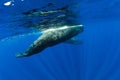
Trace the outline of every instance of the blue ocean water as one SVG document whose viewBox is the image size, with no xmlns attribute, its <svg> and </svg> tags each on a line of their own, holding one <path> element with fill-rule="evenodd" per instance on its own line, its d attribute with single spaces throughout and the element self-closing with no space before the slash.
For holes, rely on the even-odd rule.
<svg viewBox="0 0 120 80">
<path fill-rule="evenodd" d="M 73 0 L 75 1 L 69 0 L 40 0 L 42 1 L 36 0 L 23 0 L 25 1 L 19 0 L 12 0 L 10 5 L 5 7 L 4 3 L 9 2 L 9 0 L 1 0 L 0 3 L 0 22 L 0 64 L 0 80 L 120 80 L 120 57 L 120 38 L 119 23 L 120 15 L 119 17 L 120 12 L 119 7 L 120 9 L 120 1 L 118 0 L 80 0 Z M 17 19 L 21 17 L 20 13 L 26 11 L 46 5 L 46 4 L 50 2 L 54 2 L 57 6 L 54 7 L 54 8 L 68 4 L 73 4 L 73 3 L 77 5 L 77 8 L 71 8 L 77 13 L 78 19 L 77 17 L 77 21 L 80 21 L 84 26 L 84 31 L 76 37 L 81 40 L 81 44 L 77 45 L 62 43 L 52 47 L 48 48 L 40 53 L 29 57 L 21 58 L 17 58 L 16 59 L 15 54 L 19 52 L 23 52 L 27 49 L 29 45 L 41 35 L 38 31 L 34 33 L 31 29 L 21 28 L 17 26 L 21 23 L 17 22 L 12 22 Z"/>
</svg>

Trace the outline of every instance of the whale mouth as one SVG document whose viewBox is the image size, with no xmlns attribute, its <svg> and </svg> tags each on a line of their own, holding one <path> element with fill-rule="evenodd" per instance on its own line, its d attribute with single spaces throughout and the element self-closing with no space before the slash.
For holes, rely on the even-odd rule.
<svg viewBox="0 0 120 80">
<path fill-rule="evenodd" d="M 42 31 L 42 33 L 44 33 L 54 31 L 63 30 L 71 28 L 83 28 L 83 25 L 81 23 L 80 25 L 68 26 L 67 25 L 57 28 L 52 28 Z M 83 31 L 83 30 L 82 29 L 82 31 Z"/>
</svg>

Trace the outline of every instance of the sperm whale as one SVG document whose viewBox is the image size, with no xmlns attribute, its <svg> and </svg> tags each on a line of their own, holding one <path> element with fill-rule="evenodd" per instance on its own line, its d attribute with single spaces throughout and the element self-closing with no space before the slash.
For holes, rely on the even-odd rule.
<svg viewBox="0 0 120 80">
<path fill-rule="evenodd" d="M 63 25 L 65 26 L 55 27 L 57 28 L 53 27 L 55 28 L 50 28 L 43 31 L 42 30 L 42 35 L 36 40 L 31 44 L 25 52 L 16 54 L 16 57 L 26 57 L 36 54 L 40 53 L 42 51 L 47 48 L 63 42 L 68 40 L 82 32 L 83 32 L 83 25 Z"/>
</svg>

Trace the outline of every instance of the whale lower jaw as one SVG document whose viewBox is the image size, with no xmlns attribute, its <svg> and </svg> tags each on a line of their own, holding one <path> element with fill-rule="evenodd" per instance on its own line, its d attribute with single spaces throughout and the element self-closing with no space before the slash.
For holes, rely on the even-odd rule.
<svg viewBox="0 0 120 80">
<path fill-rule="evenodd" d="M 18 58 L 23 57 L 27 57 L 28 56 L 27 53 L 17 53 L 16 56 Z"/>
</svg>

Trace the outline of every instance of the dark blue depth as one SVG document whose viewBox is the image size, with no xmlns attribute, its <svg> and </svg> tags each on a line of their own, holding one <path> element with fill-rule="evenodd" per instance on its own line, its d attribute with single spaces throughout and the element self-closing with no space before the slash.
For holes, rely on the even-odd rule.
<svg viewBox="0 0 120 80">
<path fill-rule="evenodd" d="M 120 80 L 120 47 L 120 27 L 119 23 L 120 15 L 119 17 L 120 12 L 119 7 L 120 9 L 120 1 L 114 0 L 115 1 L 109 0 L 101 0 L 103 1 L 95 0 L 97 1 L 91 0 L 84 0 L 80 1 L 65 0 L 64 1 L 60 0 L 50 1 L 52 0 L 42 0 L 44 1 L 36 0 L 24 0 L 24 2 L 15 0 L 14 4 L 16 5 L 12 6 L 7 6 L 9 7 L 3 6 L 3 2 L 7 2 L 7 0 L 1 0 L 0 3 L 0 21 L 1 19 L 0 26 L 0 76 L 0 80 Z M 38 54 L 29 57 L 23 58 L 16 58 L 15 55 L 16 53 L 25 51 L 31 43 L 39 37 L 40 33 L 30 34 L 27 33 L 32 33 L 32 29 L 20 28 L 15 29 L 18 25 L 18 22 L 9 22 L 11 21 L 18 18 L 10 17 L 16 15 L 20 17 L 19 15 L 20 13 L 34 8 L 38 8 L 47 4 L 49 2 L 53 2 L 58 5 L 54 7 L 58 7 L 67 4 L 78 3 L 79 8 L 73 8 L 73 11 L 78 11 L 78 16 L 77 21 L 80 21 L 84 26 L 84 32 L 77 36 L 77 38 L 81 40 L 81 44 L 77 45 L 62 43 L 53 47 L 48 48 L 42 52 Z M 15 36 L 16 34 L 20 34 L 22 33 L 26 34 L 22 36 Z M 10 38 L 11 34 L 13 36 Z"/>
</svg>

